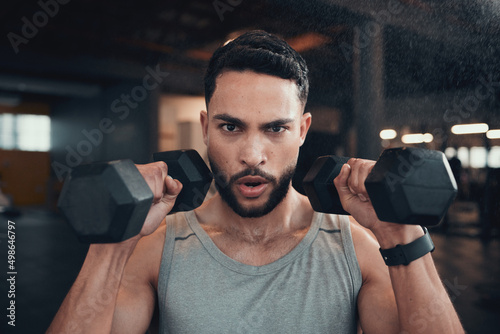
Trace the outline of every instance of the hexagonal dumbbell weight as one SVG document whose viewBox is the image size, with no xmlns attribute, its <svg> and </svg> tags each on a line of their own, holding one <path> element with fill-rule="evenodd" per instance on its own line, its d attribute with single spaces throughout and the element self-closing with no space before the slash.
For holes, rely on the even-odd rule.
<svg viewBox="0 0 500 334">
<path fill-rule="evenodd" d="M 154 161 L 164 161 L 168 167 L 169 173 L 173 178 L 177 179 L 183 184 L 183 188 L 181 192 L 178 196 L 175 204 L 170 213 L 193 210 L 202 204 L 212 182 L 212 176 L 210 171 L 197 151 L 193 150 L 177 150 L 155 153 L 153 155 Z"/>
<path fill-rule="evenodd" d="M 102 243 L 119 242 L 137 235 L 140 231 L 151 206 L 153 198 L 151 190 L 134 164 L 131 160 L 120 160 L 110 162 L 96 163 L 78 166 L 73 169 L 64 184 L 58 203 L 58 207 L 76 233 L 80 241 L 88 243 Z M 212 180 L 210 171 L 198 153 L 193 150 L 181 150 L 155 154 L 156 160 L 165 160 L 169 168 L 169 175 L 181 181 L 183 188 L 171 213 L 179 211 L 186 211 L 194 209 L 202 204 Z"/>
<path fill-rule="evenodd" d="M 430 226 L 439 224 L 457 194 L 457 186 L 446 157 L 442 152 L 418 148 L 395 148 L 385 150 L 379 158 L 365 181 L 365 186 L 378 218 L 383 221 L 405 224 L 412 224 Z M 315 211 L 339 214 L 348 214 L 342 207 L 333 180 L 340 172 L 341 166 L 349 160 L 347 157 L 325 156 L 317 159 L 303 180 L 304 189 Z"/>
</svg>

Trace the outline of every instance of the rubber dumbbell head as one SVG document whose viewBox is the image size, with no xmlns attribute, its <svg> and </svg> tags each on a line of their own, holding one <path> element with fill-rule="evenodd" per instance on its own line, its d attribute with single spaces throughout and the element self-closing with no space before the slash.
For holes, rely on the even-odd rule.
<svg viewBox="0 0 500 334">
<path fill-rule="evenodd" d="M 350 159 L 346 157 L 330 156 L 321 156 L 313 164 L 306 175 L 303 180 L 303 187 L 314 210 L 320 212 L 339 214 L 348 214 L 342 207 L 339 196 L 336 189 L 333 184 L 334 178 L 339 174 L 342 166 Z"/>
<path fill-rule="evenodd" d="M 455 197 L 457 192 L 457 186 L 447 160 L 442 152 L 416 148 L 395 148 L 385 150 L 379 158 L 365 181 L 365 186 L 378 218 L 383 221 L 405 224 L 415 224 L 428 226 L 437 225 L 441 221 Z M 304 178 L 304 189 L 315 211 L 338 214 L 348 214 L 342 207 L 337 191 L 332 180 L 339 174 L 342 166 L 350 158 L 331 156 L 325 156 L 317 159 Z"/>
<path fill-rule="evenodd" d="M 119 161 L 81 165 L 73 169 L 63 187 L 58 206 L 82 242 L 97 243 L 119 242 L 139 234 L 152 203 L 153 195 L 148 185 L 132 161 L 128 160 Z M 179 150 L 159 153 L 155 154 L 155 160 L 162 160 L 168 164 L 169 175 L 183 183 L 183 188 L 177 199 L 174 207 L 169 213 L 192 210 L 202 204 L 210 186 L 212 179 L 210 171 L 198 153 L 193 150 Z"/>
<path fill-rule="evenodd" d="M 447 159 L 442 152 L 417 148 L 399 148 L 385 150 L 379 158 L 365 182 L 365 186 L 378 218 L 382 221 L 430 226 L 439 224 L 456 196 L 457 192 L 457 186 Z"/>
<path fill-rule="evenodd" d="M 173 178 L 177 179 L 183 184 L 183 188 L 176 200 L 175 204 L 170 213 L 193 210 L 202 204 L 210 187 L 213 178 L 209 169 L 197 151 L 193 150 L 178 150 L 155 153 L 153 155 L 154 161 L 164 161 L 168 167 L 168 172 Z"/>
<path fill-rule="evenodd" d="M 65 182 L 58 203 L 58 207 L 66 218 L 81 242 L 92 243 L 101 243 L 120 242 L 138 234 L 149 211 L 154 195 L 140 173 L 131 160 L 116 161 L 77 166 L 73 169 Z"/>
</svg>

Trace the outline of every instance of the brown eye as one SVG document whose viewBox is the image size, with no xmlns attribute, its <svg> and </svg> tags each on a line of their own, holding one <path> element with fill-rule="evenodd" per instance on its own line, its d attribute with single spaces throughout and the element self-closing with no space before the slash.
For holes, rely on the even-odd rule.
<svg viewBox="0 0 500 334">
<path fill-rule="evenodd" d="M 229 132 L 233 132 L 235 131 L 237 127 L 233 124 L 224 124 L 223 123 L 222 128 L 225 130 Z"/>
<path fill-rule="evenodd" d="M 281 126 L 272 126 L 270 129 L 270 131 L 274 133 L 278 133 L 282 132 L 286 130 L 285 127 Z"/>
</svg>

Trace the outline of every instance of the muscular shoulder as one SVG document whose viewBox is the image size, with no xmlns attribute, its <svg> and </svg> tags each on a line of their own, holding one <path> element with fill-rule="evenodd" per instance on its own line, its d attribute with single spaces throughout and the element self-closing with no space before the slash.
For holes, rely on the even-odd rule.
<svg viewBox="0 0 500 334">
<path fill-rule="evenodd" d="M 160 266 L 166 231 L 166 225 L 164 220 L 156 231 L 150 235 L 142 238 L 138 243 L 127 265 L 131 271 L 135 274 L 143 277 L 143 279 L 149 281 L 152 286 L 156 289 L 157 287 L 159 270 Z"/>
</svg>

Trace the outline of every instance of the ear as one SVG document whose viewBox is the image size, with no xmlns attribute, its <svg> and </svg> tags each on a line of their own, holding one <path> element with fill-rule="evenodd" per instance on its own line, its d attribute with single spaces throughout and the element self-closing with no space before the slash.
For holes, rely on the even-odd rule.
<svg viewBox="0 0 500 334">
<path fill-rule="evenodd" d="M 312 119 L 312 115 L 309 113 L 304 113 L 302 116 L 301 120 L 300 131 L 300 146 L 302 146 L 304 142 L 309 129 L 311 124 Z"/>
<path fill-rule="evenodd" d="M 202 129 L 203 136 L 203 140 L 206 146 L 207 144 L 208 146 L 208 112 L 204 110 L 203 109 L 200 113 L 200 121 Z"/>
</svg>

